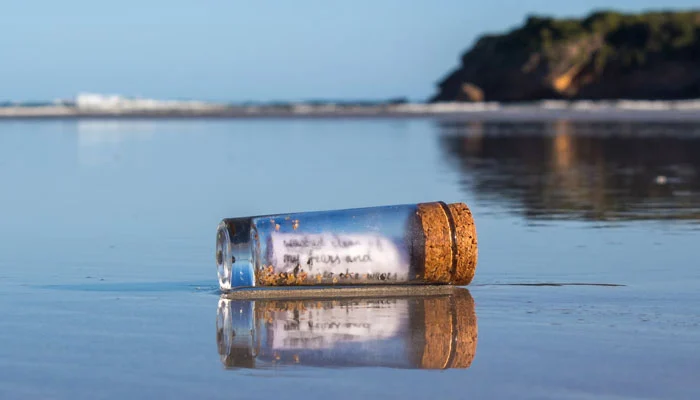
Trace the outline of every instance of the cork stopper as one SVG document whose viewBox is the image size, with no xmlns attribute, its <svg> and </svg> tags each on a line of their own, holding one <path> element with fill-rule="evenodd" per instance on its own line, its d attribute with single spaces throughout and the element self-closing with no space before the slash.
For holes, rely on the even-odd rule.
<svg viewBox="0 0 700 400">
<path fill-rule="evenodd" d="M 421 231 L 418 245 L 418 249 L 423 259 L 423 277 L 426 282 L 461 285 L 468 285 L 472 280 L 475 273 L 478 255 L 477 238 L 475 225 L 473 217 L 467 205 L 463 203 L 446 204 L 442 202 L 418 204 L 417 215 Z"/>
<path fill-rule="evenodd" d="M 475 356 L 478 336 L 478 328 L 473 298 L 467 290 L 462 289 L 447 297 L 436 297 L 424 301 L 425 344 L 420 366 L 425 369 L 469 368 Z"/>
</svg>

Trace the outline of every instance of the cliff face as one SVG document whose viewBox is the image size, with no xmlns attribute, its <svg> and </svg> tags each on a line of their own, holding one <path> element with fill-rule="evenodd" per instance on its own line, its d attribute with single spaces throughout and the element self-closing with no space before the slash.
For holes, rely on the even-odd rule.
<svg viewBox="0 0 700 400">
<path fill-rule="evenodd" d="M 659 12 L 633 15 L 610 12 L 596 12 L 582 20 L 562 20 L 530 16 L 523 26 L 505 34 L 484 36 L 462 57 L 461 66 L 440 82 L 438 92 L 430 101 L 526 101 L 548 99 L 675 99 L 700 98 L 700 12 Z"/>
</svg>

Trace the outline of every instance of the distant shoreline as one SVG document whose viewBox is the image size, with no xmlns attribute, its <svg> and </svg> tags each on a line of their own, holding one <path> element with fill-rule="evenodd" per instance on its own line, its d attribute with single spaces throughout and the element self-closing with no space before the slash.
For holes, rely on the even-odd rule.
<svg viewBox="0 0 700 400">
<path fill-rule="evenodd" d="M 205 105 L 194 108 L 173 106 L 154 109 L 85 108 L 64 105 L 32 106 L 10 106 L 0 107 L 0 120 L 84 119 L 298 119 L 377 118 L 405 119 L 416 118 L 429 118 L 459 120 L 493 120 L 516 121 L 557 120 L 561 119 L 595 121 L 618 121 L 622 120 L 641 121 L 700 121 L 700 100 L 670 101 L 548 101 L 516 104 L 486 103 L 436 103 L 428 104 L 418 103 L 363 105 L 311 105 L 303 104 L 247 106 Z"/>
</svg>

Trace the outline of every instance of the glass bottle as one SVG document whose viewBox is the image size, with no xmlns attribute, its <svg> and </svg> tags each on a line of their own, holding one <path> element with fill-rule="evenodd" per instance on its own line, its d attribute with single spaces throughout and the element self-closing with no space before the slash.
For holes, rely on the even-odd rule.
<svg viewBox="0 0 700 400">
<path fill-rule="evenodd" d="M 462 203 L 446 204 L 442 202 L 423 203 L 316 212 L 306 212 L 223 219 L 217 228 L 216 259 L 220 288 L 224 291 L 242 287 L 317 285 L 419 284 L 444 284 L 467 285 L 473 278 L 477 260 L 477 240 L 473 217 L 468 207 Z"/>
</svg>

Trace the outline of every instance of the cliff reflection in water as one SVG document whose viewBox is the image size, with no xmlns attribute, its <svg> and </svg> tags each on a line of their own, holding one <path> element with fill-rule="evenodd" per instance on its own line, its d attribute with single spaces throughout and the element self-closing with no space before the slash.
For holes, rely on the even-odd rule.
<svg viewBox="0 0 700 400">
<path fill-rule="evenodd" d="M 423 296 L 370 298 L 299 300 L 230 300 L 222 297 L 218 305 L 216 344 L 223 363 L 226 368 L 256 368 L 289 365 L 337 367 L 370 366 L 416 369 L 469 368 L 475 355 L 477 342 L 477 325 L 474 302 L 468 290 L 459 288 L 450 294 Z"/>
<path fill-rule="evenodd" d="M 700 221 L 700 125 L 683 123 L 670 124 L 628 123 L 586 123 L 560 121 L 543 123 L 441 123 L 441 144 L 450 161 L 462 174 L 462 184 L 481 201 L 500 203 L 509 209 L 524 213 L 528 218 L 563 218 L 593 220 L 679 219 Z"/>
</svg>

